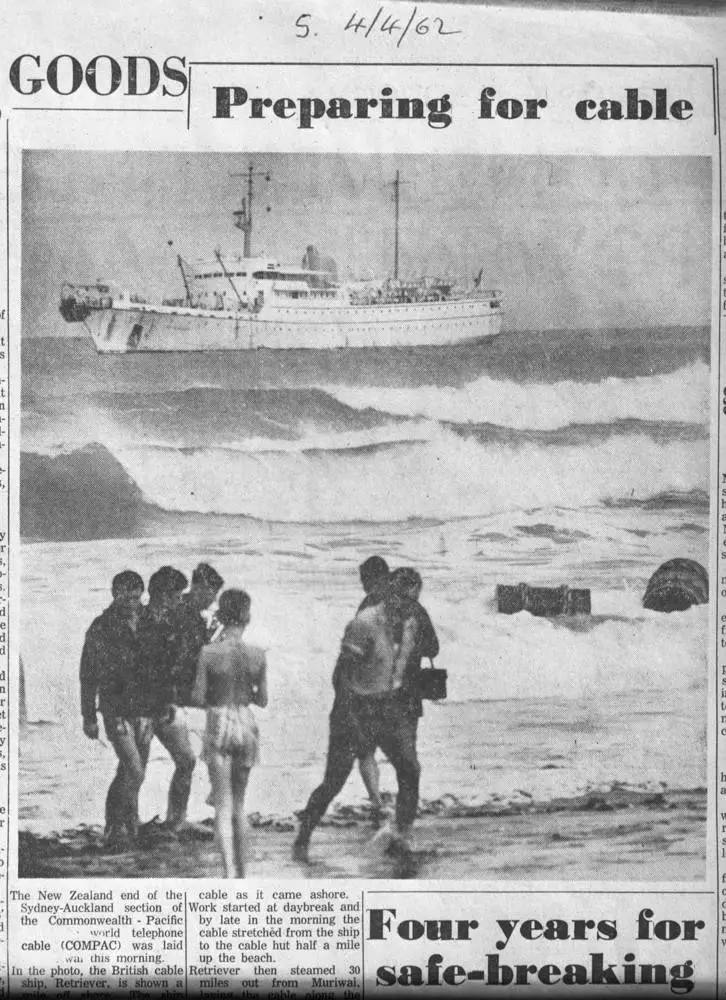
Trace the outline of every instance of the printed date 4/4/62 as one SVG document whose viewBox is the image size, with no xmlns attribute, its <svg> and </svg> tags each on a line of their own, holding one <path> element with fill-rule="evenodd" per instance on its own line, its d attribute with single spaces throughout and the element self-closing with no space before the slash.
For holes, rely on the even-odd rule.
<svg viewBox="0 0 726 1000">
<path fill-rule="evenodd" d="M 446 25 L 442 17 L 419 16 L 417 5 L 413 7 L 408 16 L 399 14 L 388 14 L 385 7 L 380 6 L 371 17 L 354 11 L 350 16 L 345 26 L 345 30 L 368 37 L 374 31 L 395 40 L 398 48 L 408 34 L 421 36 L 430 34 L 437 35 L 455 35 L 463 33 Z"/>
</svg>

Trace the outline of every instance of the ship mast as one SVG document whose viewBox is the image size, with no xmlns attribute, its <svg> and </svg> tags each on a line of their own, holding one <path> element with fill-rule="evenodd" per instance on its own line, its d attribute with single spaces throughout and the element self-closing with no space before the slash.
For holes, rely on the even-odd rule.
<svg viewBox="0 0 726 1000">
<path fill-rule="evenodd" d="M 393 276 L 394 280 L 398 280 L 399 262 L 399 227 L 400 205 L 400 187 L 402 183 L 407 183 L 400 180 L 400 173 L 397 169 L 394 180 L 387 185 L 393 187 L 394 195 L 394 211 L 395 217 L 394 240 L 394 263 Z"/>
<path fill-rule="evenodd" d="M 254 177 L 264 177 L 266 181 L 270 181 L 270 174 L 262 171 L 255 171 L 251 161 L 245 173 L 232 173 L 232 177 L 247 177 L 247 195 L 242 201 L 242 207 L 234 212 L 235 226 L 243 232 L 244 238 L 244 257 L 249 259 L 252 255 L 252 233 L 254 181 Z"/>
</svg>

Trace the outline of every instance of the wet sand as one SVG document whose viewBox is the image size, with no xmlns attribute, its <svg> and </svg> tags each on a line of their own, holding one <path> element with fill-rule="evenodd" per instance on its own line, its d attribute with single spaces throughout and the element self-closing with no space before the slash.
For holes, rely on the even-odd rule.
<svg viewBox="0 0 726 1000">
<path fill-rule="evenodd" d="M 384 850 L 389 840 L 384 829 L 377 834 L 364 817 L 365 807 L 340 807 L 313 836 L 308 866 L 291 859 L 295 819 L 251 816 L 248 879 L 455 879 L 497 881 L 691 882 L 705 879 L 706 792 L 699 789 L 691 792 L 638 794 L 617 791 L 516 809 L 478 811 L 478 815 L 452 801 L 425 804 L 416 826 L 416 850 L 410 858 L 389 857 Z M 178 841 L 170 841 L 150 825 L 143 846 L 118 856 L 104 852 L 101 829 L 89 826 L 50 837 L 20 834 L 19 876 L 31 878 L 218 878 L 222 875 L 209 820 L 189 827 Z"/>
</svg>

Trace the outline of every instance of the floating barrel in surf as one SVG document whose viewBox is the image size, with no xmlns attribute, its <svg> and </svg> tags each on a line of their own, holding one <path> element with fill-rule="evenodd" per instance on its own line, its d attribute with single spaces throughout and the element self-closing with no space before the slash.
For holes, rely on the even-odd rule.
<svg viewBox="0 0 726 1000">
<path fill-rule="evenodd" d="M 524 583 L 516 585 L 497 585 L 496 590 L 497 609 L 499 613 L 512 614 L 525 610 L 536 616 L 549 617 L 564 615 L 589 615 L 591 611 L 591 595 L 589 589 L 570 588 L 566 585 L 555 587 L 534 587 Z"/>
<path fill-rule="evenodd" d="M 642 603 L 646 609 L 667 613 L 685 610 L 696 604 L 708 603 L 708 574 L 705 568 L 696 561 L 685 558 L 675 558 L 664 563 L 657 569 L 648 582 Z"/>
</svg>

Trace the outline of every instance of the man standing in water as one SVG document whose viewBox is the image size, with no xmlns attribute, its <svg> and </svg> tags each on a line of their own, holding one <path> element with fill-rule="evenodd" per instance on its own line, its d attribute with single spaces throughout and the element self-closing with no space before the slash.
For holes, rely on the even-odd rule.
<svg viewBox="0 0 726 1000">
<path fill-rule="evenodd" d="M 170 566 L 164 566 L 151 576 L 148 587 L 149 603 L 140 621 L 138 631 L 146 713 L 154 718 L 154 734 L 170 754 L 176 768 L 169 788 L 166 828 L 171 833 L 177 833 L 185 821 L 196 757 L 192 748 L 186 723 L 182 714 L 176 712 L 178 669 L 183 660 L 184 642 L 179 620 L 179 611 L 187 580 L 184 574 Z"/>
<path fill-rule="evenodd" d="M 410 853 L 410 840 L 418 802 L 420 769 L 416 752 L 417 710 L 404 686 L 407 665 L 416 652 L 420 626 L 406 589 L 393 579 L 382 601 L 359 612 L 346 629 L 336 670 L 338 682 L 335 701 L 330 716 L 330 733 L 325 775 L 321 784 L 312 794 L 301 816 L 301 823 L 293 848 L 293 858 L 307 863 L 311 835 L 330 804 L 342 788 L 351 772 L 355 759 L 378 748 L 382 749 L 395 769 L 398 783 L 396 810 L 396 837 L 392 846 L 403 854 Z"/>
<path fill-rule="evenodd" d="M 108 792 L 106 802 L 106 844 L 113 851 L 120 852 L 130 848 L 135 840 L 138 822 L 138 796 L 144 778 L 153 731 L 153 719 L 144 711 L 140 696 L 138 624 L 142 611 L 141 602 L 144 586 L 141 576 L 134 571 L 126 570 L 116 575 L 112 582 L 112 603 L 92 624 L 86 634 L 80 666 L 81 705 L 84 735 L 94 740 L 99 738 L 97 711 L 102 714 L 105 731 L 119 761 L 117 770 Z"/>
</svg>

